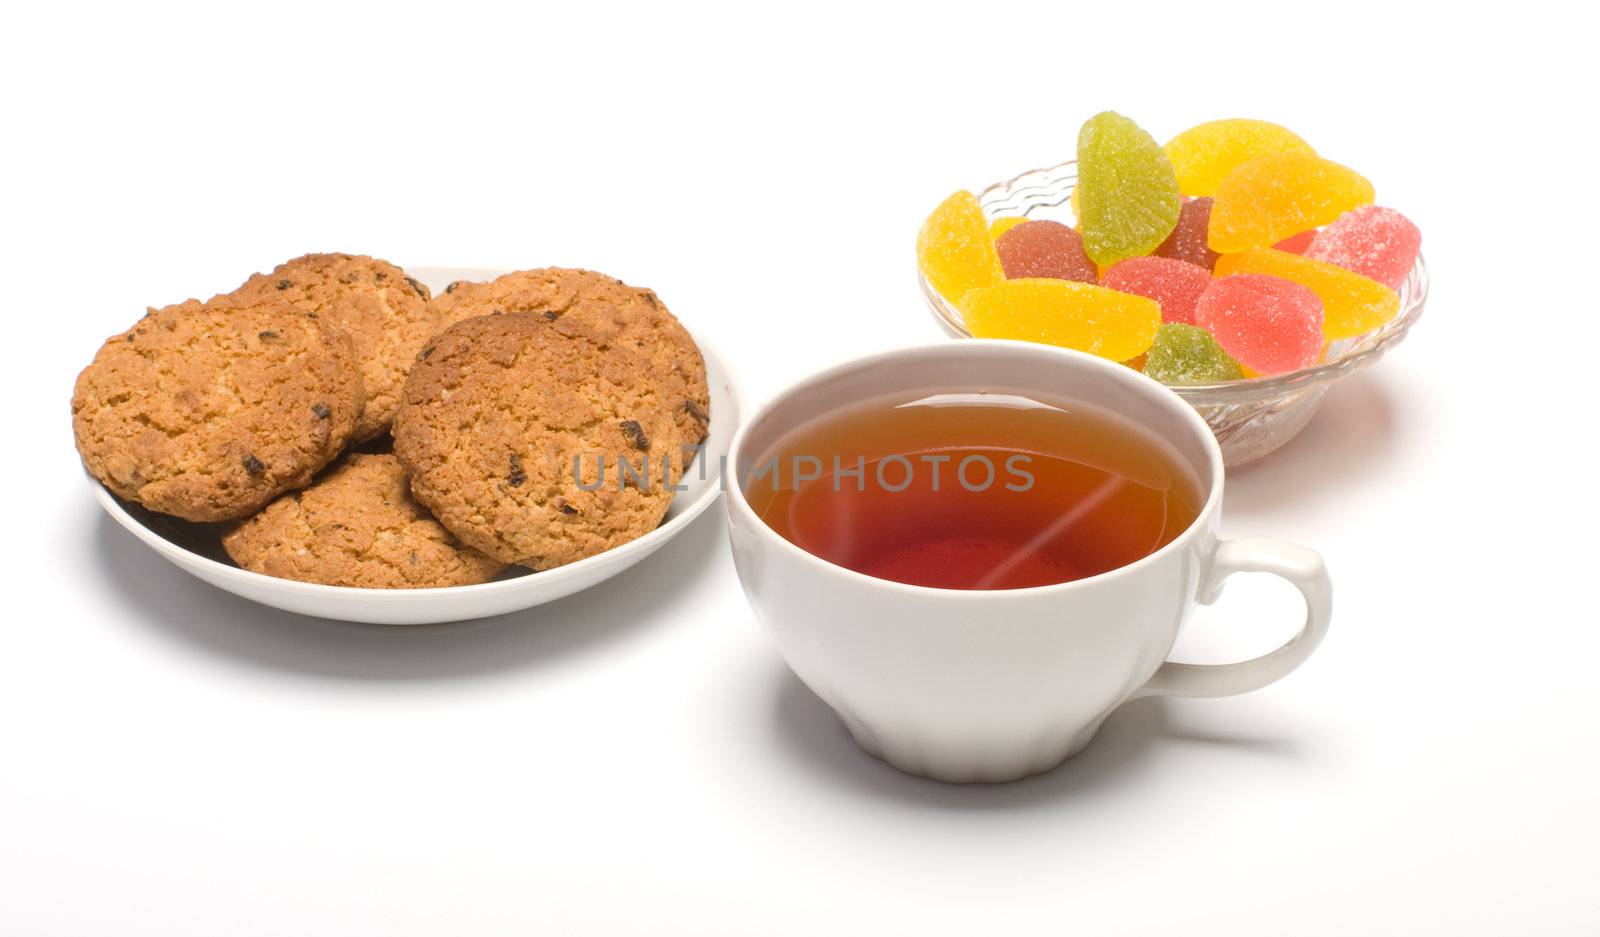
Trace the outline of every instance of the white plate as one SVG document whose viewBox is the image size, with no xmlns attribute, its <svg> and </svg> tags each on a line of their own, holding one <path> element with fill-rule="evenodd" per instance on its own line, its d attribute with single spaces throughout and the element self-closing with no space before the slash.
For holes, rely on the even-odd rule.
<svg viewBox="0 0 1600 937">
<path fill-rule="evenodd" d="M 740 396 L 733 376 L 717 353 L 695 334 L 705 362 L 710 393 L 710 424 L 704 450 L 681 483 L 688 487 L 674 496 L 662 525 L 638 539 L 577 562 L 538 573 L 526 572 L 486 584 L 442 588 L 389 590 L 339 587 L 280 579 L 244 570 L 228 563 L 218 543 L 223 525 L 190 523 L 123 502 L 90 476 L 91 487 L 104 510 L 137 538 L 182 569 L 224 590 L 269 606 L 306 615 L 379 624 L 427 624 L 491 616 L 533 607 L 585 589 L 624 571 L 668 542 L 718 498 L 722 463 L 740 419 Z M 438 293 L 453 280 L 491 278 L 505 271 L 462 268 L 418 267 L 406 271 Z"/>
</svg>

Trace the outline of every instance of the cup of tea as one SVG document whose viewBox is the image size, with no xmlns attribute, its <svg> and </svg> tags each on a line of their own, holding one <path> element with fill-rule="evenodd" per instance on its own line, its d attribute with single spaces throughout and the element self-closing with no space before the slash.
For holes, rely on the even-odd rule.
<svg viewBox="0 0 1600 937">
<path fill-rule="evenodd" d="M 861 747 L 905 772 L 951 782 L 1000 782 L 1048 770 L 1085 747 L 1111 711 L 1131 699 L 1154 695 L 1218 697 L 1261 688 L 1297 668 L 1323 639 L 1331 615 L 1331 584 L 1320 556 L 1305 547 L 1267 538 L 1218 539 L 1224 469 L 1216 438 L 1196 412 L 1170 390 L 1125 366 L 1079 352 L 1021 341 L 975 340 L 891 352 L 836 366 L 781 393 L 745 424 L 731 443 L 728 506 L 734 564 L 753 611 L 797 676 L 835 711 Z M 1260 658 L 1232 664 L 1194 666 L 1165 660 L 1195 604 L 1215 601 L 1227 576 L 1240 571 L 1269 571 L 1293 583 L 1306 599 L 1306 620 L 1295 638 Z"/>
</svg>

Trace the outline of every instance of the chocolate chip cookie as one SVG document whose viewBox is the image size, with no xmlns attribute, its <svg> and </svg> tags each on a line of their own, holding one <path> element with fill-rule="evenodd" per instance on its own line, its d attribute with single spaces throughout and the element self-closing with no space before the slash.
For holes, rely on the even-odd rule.
<svg viewBox="0 0 1600 937">
<path fill-rule="evenodd" d="M 250 515 L 281 493 L 304 485 L 339 453 L 354 431 L 365 397 L 354 346 L 347 333 L 283 301 L 252 302 L 222 295 L 204 303 L 194 300 L 152 311 L 131 329 L 109 339 L 77 380 L 72 402 L 74 432 L 79 451 L 88 470 L 118 496 L 191 521 L 224 521 Z"/>
<path fill-rule="evenodd" d="M 394 455 L 356 453 L 343 459 L 303 490 L 281 496 L 222 538 L 225 551 L 243 568 L 281 578 L 341 586 L 372 588 L 417 588 L 468 585 L 489 581 L 506 565 L 460 543 L 410 497 L 406 472 Z"/>
<path fill-rule="evenodd" d="M 355 433 L 357 439 L 371 438 L 387 429 L 398 406 L 401 385 L 417 353 L 439 328 L 438 314 L 427 287 L 394 265 L 371 257 L 337 253 L 308 254 L 277 266 L 272 272 L 253 275 L 234 294 L 244 300 L 283 300 L 330 321 L 350 334 L 360 361 L 367 398 Z"/>
</svg>

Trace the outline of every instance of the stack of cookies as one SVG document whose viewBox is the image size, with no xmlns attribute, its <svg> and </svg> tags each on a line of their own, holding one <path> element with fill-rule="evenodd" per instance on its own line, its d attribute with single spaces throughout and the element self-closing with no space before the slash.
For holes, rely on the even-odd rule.
<svg viewBox="0 0 1600 937">
<path fill-rule="evenodd" d="M 512 565 L 542 570 L 575 561 L 632 540 L 659 525 L 710 421 L 704 361 L 690 336 L 654 293 L 590 271 L 552 268 L 511 273 L 486 283 L 453 282 L 439 298 L 395 265 L 365 256 L 316 253 L 252 277 L 231 293 L 152 310 L 129 330 L 110 338 L 78 379 L 72 403 L 76 444 L 89 471 L 124 500 L 193 522 L 230 522 L 222 547 L 241 567 L 274 576 L 335 585 L 378 588 L 440 587 L 485 582 Z"/>
</svg>

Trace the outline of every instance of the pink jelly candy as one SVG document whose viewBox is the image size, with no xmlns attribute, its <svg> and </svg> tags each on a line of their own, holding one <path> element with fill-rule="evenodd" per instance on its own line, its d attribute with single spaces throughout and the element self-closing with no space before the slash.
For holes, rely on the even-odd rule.
<svg viewBox="0 0 1600 937">
<path fill-rule="evenodd" d="M 996 241 L 996 248 L 1007 279 L 1032 278 L 1054 278 L 1094 284 L 1098 278 L 1098 269 L 1086 254 L 1081 235 L 1074 229 L 1055 221 L 1041 220 L 1022 223 L 1004 232 Z"/>
<path fill-rule="evenodd" d="M 1420 251 L 1421 235 L 1416 225 L 1395 210 L 1375 205 L 1368 205 L 1346 213 L 1319 231 L 1305 252 L 1305 256 L 1341 267 L 1398 290 L 1413 266 Z"/>
<path fill-rule="evenodd" d="M 1285 252 L 1304 255 L 1318 232 L 1316 228 L 1290 236 L 1275 244 L 1273 249 Z"/>
<path fill-rule="evenodd" d="M 1253 274 L 1243 274 L 1215 279 L 1196 303 L 1195 324 L 1209 331 L 1227 353 L 1245 367 L 1264 375 L 1294 371 L 1314 364 L 1322 350 L 1323 305 L 1317 294 L 1303 285 L 1275 277 Z"/>
<path fill-rule="evenodd" d="M 1128 258 L 1109 267 L 1102 277 L 1101 286 L 1154 299 L 1161 305 L 1162 322 L 1193 325 L 1195 305 L 1212 281 L 1210 273 L 1201 266 L 1168 257 L 1149 256 Z"/>
<path fill-rule="evenodd" d="M 1208 242 L 1208 231 L 1213 199 L 1208 196 L 1185 200 L 1181 205 L 1179 218 L 1173 232 L 1154 252 L 1156 256 L 1171 258 L 1200 266 L 1209 271 L 1214 267 L 1218 254 L 1210 249 Z"/>
</svg>

